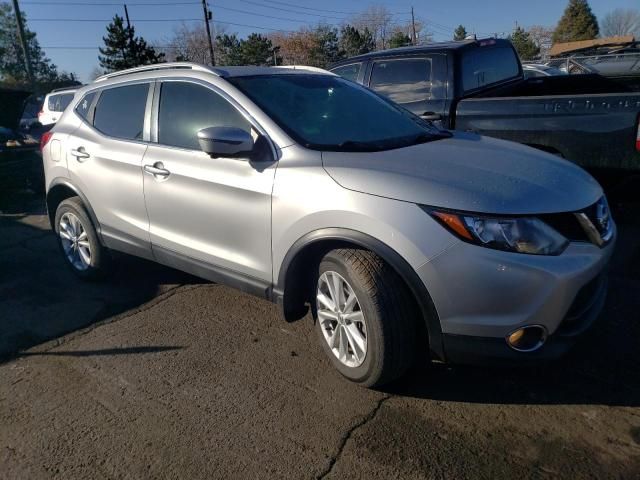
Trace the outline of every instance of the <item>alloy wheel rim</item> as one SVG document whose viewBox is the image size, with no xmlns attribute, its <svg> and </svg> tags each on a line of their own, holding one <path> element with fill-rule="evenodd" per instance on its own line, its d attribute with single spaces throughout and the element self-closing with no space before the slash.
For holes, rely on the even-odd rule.
<svg viewBox="0 0 640 480">
<path fill-rule="evenodd" d="M 317 289 L 317 315 L 324 338 L 335 357 L 344 365 L 353 368 L 362 365 L 366 357 L 367 351 L 367 331 L 365 318 L 354 290 L 342 276 L 332 271 L 326 271 L 319 277 Z"/>
<path fill-rule="evenodd" d="M 67 259 L 76 270 L 83 271 L 88 269 L 91 264 L 91 247 L 86 230 L 77 216 L 70 212 L 66 212 L 61 216 L 59 224 L 59 235 L 65 255 Z"/>
</svg>

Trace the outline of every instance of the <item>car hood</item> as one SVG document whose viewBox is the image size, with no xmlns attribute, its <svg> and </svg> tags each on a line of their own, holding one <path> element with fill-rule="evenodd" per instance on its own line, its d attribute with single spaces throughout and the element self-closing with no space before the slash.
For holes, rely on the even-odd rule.
<svg viewBox="0 0 640 480">
<path fill-rule="evenodd" d="M 425 205 L 472 212 L 502 214 L 536 214 L 575 211 L 595 203 L 603 194 L 601 187 L 589 174 L 577 166 L 553 155 L 518 144 L 467 133 L 455 132 L 452 137 L 399 149 L 377 152 L 322 152 L 324 168 L 337 183 L 350 190 Z"/>
</svg>

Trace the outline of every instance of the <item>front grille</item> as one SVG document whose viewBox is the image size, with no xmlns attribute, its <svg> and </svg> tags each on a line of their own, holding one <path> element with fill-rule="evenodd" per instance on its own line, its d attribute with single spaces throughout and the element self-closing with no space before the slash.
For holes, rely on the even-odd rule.
<svg viewBox="0 0 640 480">
<path fill-rule="evenodd" d="M 546 223 L 570 241 L 574 241 L 591 242 L 601 246 L 605 244 L 610 240 L 613 227 L 609 215 L 608 206 L 605 197 L 602 198 L 592 205 L 576 212 L 571 212 L 540 215 L 540 219 Z M 589 228 L 582 224 L 578 216 L 584 215 L 588 220 L 582 219 L 587 225 L 590 221 L 593 227 Z M 603 225 L 600 217 L 606 210 L 607 222 Z M 597 232 L 597 235 L 593 230 L 594 227 Z M 591 237 L 588 231 L 591 230 Z"/>
</svg>

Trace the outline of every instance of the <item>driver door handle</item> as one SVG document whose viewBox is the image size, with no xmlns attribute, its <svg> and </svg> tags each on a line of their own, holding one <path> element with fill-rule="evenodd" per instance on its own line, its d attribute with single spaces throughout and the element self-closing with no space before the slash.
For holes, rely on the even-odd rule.
<svg viewBox="0 0 640 480">
<path fill-rule="evenodd" d="M 152 175 L 157 178 L 165 178 L 169 176 L 170 172 L 164 168 L 163 162 L 157 162 L 152 165 L 146 164 L 143 168 L 145 172 Z"/>
</svg>

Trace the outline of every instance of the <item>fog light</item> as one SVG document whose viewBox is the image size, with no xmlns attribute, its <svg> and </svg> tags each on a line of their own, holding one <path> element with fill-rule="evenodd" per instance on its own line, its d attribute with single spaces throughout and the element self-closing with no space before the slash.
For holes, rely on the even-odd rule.
<svg viewBox="0 0 640 480">
<path fill-rule="evenodd" d="M 545 327 L 538 325 L 532 325 L 519 328 L 507 336 L 506 340 L 509 346 L 515 350 L 522 352 L 531 352 L 540 348 L 545 342 L 547 338 L 547 332 Z"/>
</svg>

